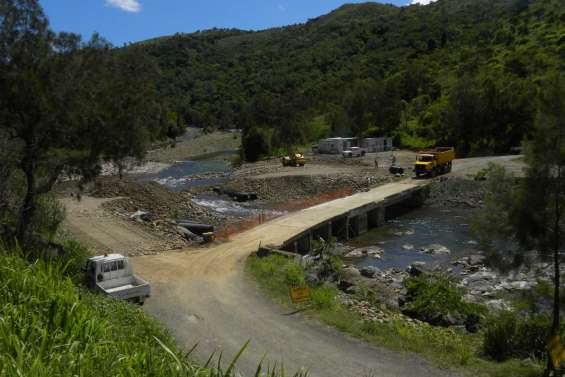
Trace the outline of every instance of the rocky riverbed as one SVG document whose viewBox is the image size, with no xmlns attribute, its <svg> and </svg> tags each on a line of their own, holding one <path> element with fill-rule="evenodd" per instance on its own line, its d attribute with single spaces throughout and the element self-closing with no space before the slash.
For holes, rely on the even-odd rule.
<svg viewBox="0 0 565 377">
<path fill-rule="evenodd" d="M 398 320 L 421 324 L 422 320 L 411 316 L 403 311 L 403 306 L 409 300 L 405 283 L 407 278 L 422 276 L 441 276 L 450 279 L 461 292 L 463 302 L 482 305 L 489 311 L 504 310 L 515 310 L 513 303 L 514 298 L 531 293 L 540 284 L 551 281 L 553 269 L 551 264 L 540 262 L 510 273 L 503 273 L 487 264 L 487 258 L 480 253 L 457 258 L 441 263 L 414 262 L 405 269 L 395 268 L 383 269 L 373 266 L 358 267 L 349 263 L 345 264 L 337 274 L 323 277 L 319 272 L 325 270 L 316 266 L 324 258 L 308 256 L 302 257 L 302 264 L 307 268 L 309 281 L 314 283 L 324 280 L 329 280 L 338 287 L 341 292 L 338 297 L 341 303 L 358 314 L 367 321 L 388 322 Z M 477 319 L 471 319 L 471 325 L 468 317 L 455 314 L 443 315 L 439 314 L 430 316 L 429 323 L 444 326 L 458 326 L 475 332 Z M 354 249 L 352 250 L 337 246 L 332 253 L 356 258 L 369 255 L 375 258 L 380 258 L 382 251 L 379 247 Z"/>
</svg>

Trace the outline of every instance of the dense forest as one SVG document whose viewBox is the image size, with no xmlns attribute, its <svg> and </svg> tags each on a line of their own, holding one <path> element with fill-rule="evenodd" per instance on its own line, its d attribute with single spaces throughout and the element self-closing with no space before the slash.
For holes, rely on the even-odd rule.
<svg viewBox="0 0 565 377">
<path fill-rule="evenodd" d="M 430 5 L 399 7 L 374 3 L 346 5 L 327 15 L 312 19 L 303 24 L 255 32 L 218 29 L 159 38 L 140 43 L 145 51 L 155 58 L 162 71 L 158 89 L 167 105 L 170 121 L 207 128 L 240 128 L 244 130 L 244 146 L 247 159 L 252 160 L 278 149 L 306 143 L 327 135 L 395 136 L 396 142 L 408 147 L 422 147 L 437 144 L 455 145 L 460 155 L 507 152 L 510 147 L 518 146 L 531 128 L 535 110 L 533 105 L 542 77 L 551 71 L 562 71 L 565 60 L 565 7 L 562 0 L 440 0 Z"/>
</svg>

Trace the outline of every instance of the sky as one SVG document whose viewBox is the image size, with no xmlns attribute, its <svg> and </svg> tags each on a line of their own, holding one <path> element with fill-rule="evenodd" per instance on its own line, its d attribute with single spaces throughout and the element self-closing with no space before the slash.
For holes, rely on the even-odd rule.
<svg viewBox="0 0 565 377">
<path fill-rule="evenodd" d="M 300 23 L 327 13 L 346 3 L 360 3 L 368 0 L 155 0 L 39 0 L 50 20 L 52 28 L 56 31 L 66 31 L 82 34 L 86 39 L 96 31 L 118 47 L 127 42 L 134 42 L 156 37 L 182 32 L 186 33 L 213 28 L 232 28 L 255 30 Z M 433 0 L 389 0 L 381 1 L 397 5 L 407 5 L 411 3 L 426 4 Z"/>
</svg>

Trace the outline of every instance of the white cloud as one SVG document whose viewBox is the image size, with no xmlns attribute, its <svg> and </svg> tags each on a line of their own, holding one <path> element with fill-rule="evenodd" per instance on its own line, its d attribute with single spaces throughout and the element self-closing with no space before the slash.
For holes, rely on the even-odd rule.
<svg viewBox="0 0 565 377">
<path fill-rule="evenodd" d="M 141 5 L 138 0 L 106 0 L 106 5 L 118 8 L 124 11 L 129 12 L 135 13 L 140 12 L 142 8 Z"/>
<path fill-rule="evenodd" d="M 427 5 L 433 2 L 438 1 L 436 0 L 411 0 L 411 5 L 418 4 L 423 5 Z"/>
<path fill-rule="evenodd" d="M 279 11 L 284 12 L 286 11 L 286 7 L 282 4 L 278 4 L 277 7 Z"/>
</svg>

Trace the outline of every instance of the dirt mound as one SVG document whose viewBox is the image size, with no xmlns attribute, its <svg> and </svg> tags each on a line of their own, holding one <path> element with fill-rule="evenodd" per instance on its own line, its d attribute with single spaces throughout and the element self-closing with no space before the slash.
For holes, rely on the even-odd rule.
<svg viewBox="0 0 565 377">
<path fill-rule="evenodd" d="M 161 185 L 155 182 L 139 182 L 127 179 L 109 178 L 104 178 L 98 180 L 89 194 L 95 197 L 104 198 L 124 197 L 121 199 L 112 201 L 105 204 L 106 208 L 121 212 L 132 213 L 138 210 L 149 211 L 151 220 L 162 219 L 170 219 L 181 218 L 215 225 L 219 225 L 223 223 L 228 219 L 224 216 L 214 213 L 207 208 L 199 205 L 192 202 L 192 194 L 185 192 L 173 192 Z"/>
<path fill-rule="evenodd" d="M 271 177 L 258 179 L 248 178 L 238 178 L 228 183 L 225 187 L 237 191 L 256 192 L 260 200 L 278 203 L 307 198 L 311 198 L 324 194 L 341 191 L 346 188 L 350 188 L 352 192 L 356 192 L 365 191 L 372 187 L 392 181 L 394 177 L 378 177 L 367 175 L 354 177 L 349 175 L 327 176 L 316 175 L 314 176 L 289 176 Z"/>
<path fill-rule="evenodd" d="M 439 180 L 432 183 L 430 187 L 430 195 L 425 204 L 435 207 L 466 208 L 479 208 L 483 206 L 483 201 L 486 191 L 486 183 L 483 181 L 477 181 L 461 178 L 451 177 Z"/>
</svg>

